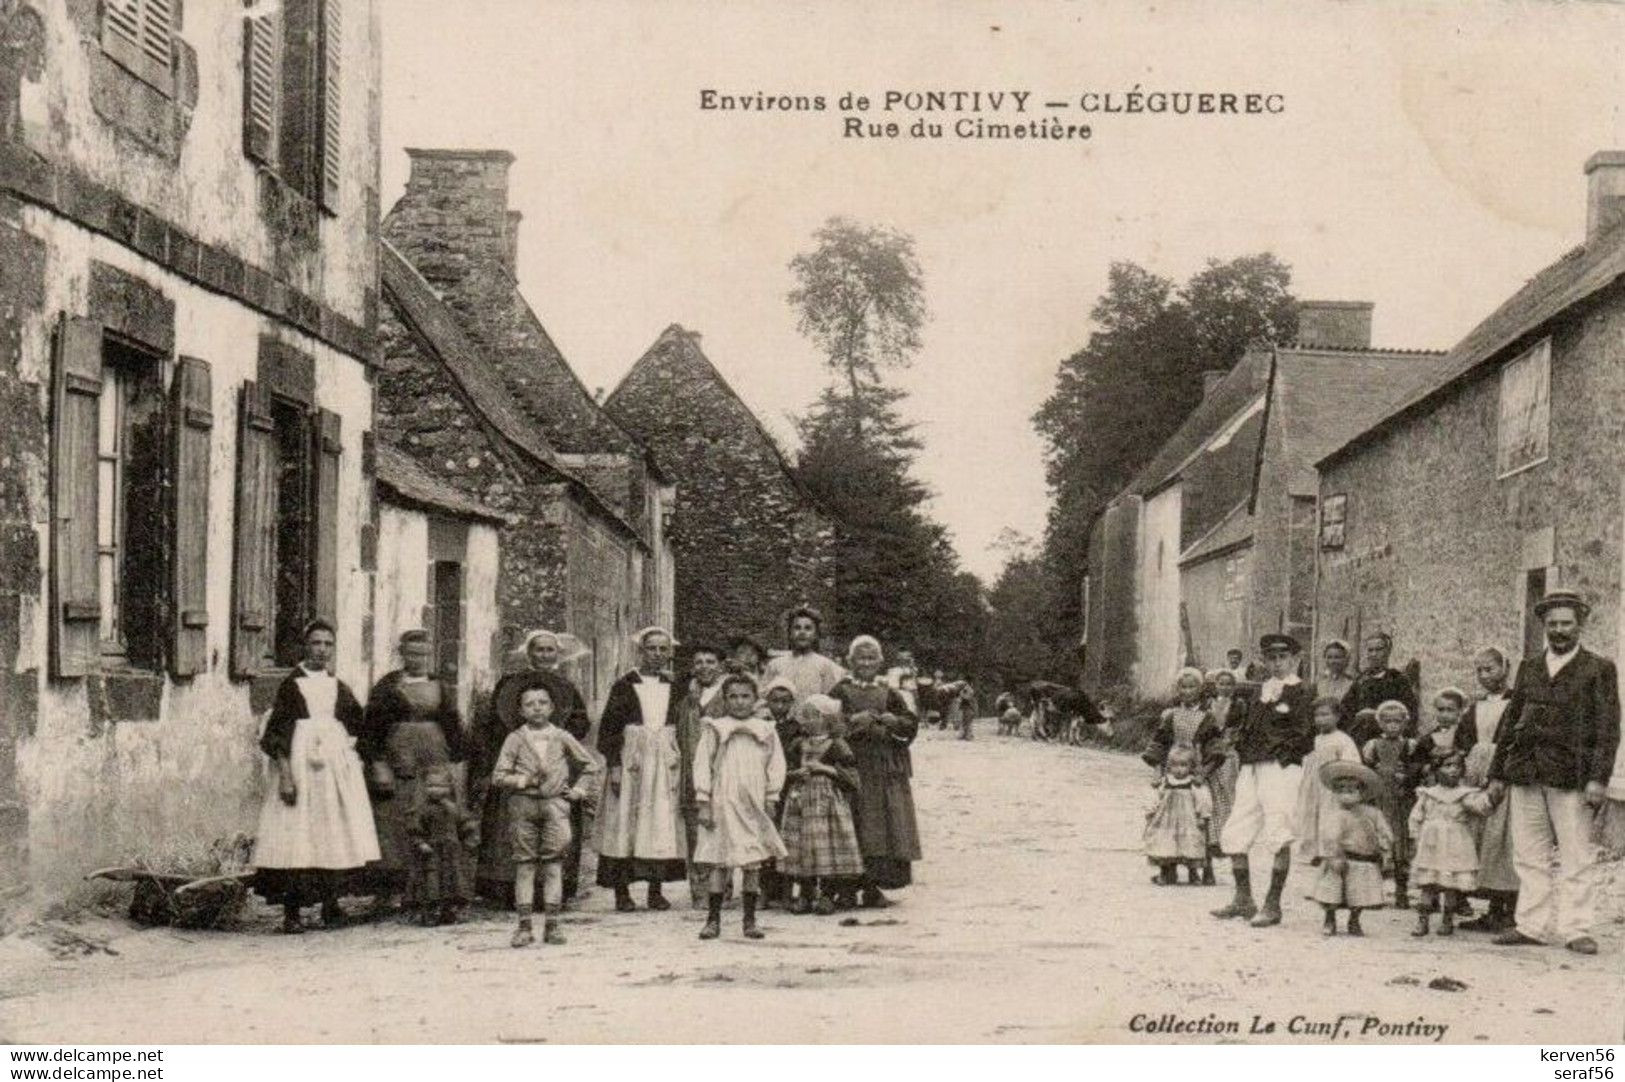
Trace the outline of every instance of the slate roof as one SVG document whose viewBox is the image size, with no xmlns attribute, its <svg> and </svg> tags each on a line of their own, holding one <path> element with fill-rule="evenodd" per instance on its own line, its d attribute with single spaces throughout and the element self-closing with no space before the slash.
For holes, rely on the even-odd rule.
<svg viewBox="0 0 1625 1082">
<path fill-rule="evenodd" d="M 777 441 L 762 423 L 758 415 L 739 395 L 699 345 L 697 334 L 676 323 L 669 324 L 632 366 L 604 401 L 604 409 L 616 417 L 616 400 L 640 368 L 658 363 L 661 355 L 668 350 L 678 350 L 708 373 L 715 385 L 730 397 L 749 420 L 761 441 L 770 449 L 786 477 L 800 494 L 827 516 L 829 512 L 823 509 L 816 498 L 801 480 Z"/>
<path fill-rule="evenodd" d="M 1319 490 L 1315 465 L 1320 459 L 1378 420 L 1397 394 L 1414 393 L 1415 389 L 1433 379 L 1445 356 L 1442 352 L 1286 347 L 1277 350 L 1276 386 L 1270 410 L 1277 411 L 1289 491 L 1292 496 L 1315 496 Z"/>
<path fill-rule="evenodd" d="M 478 346 L 465 334 L 456 318 L 428 283 L 392 244 L 380 239 L 380 275 L 384 293 L 404 323 L 429 346 L 476 411 L 511 444 L 547 468 L 572 487 L 588 505 L 620 529 L 644 544 L 641 534 L 615 508 L 564 465 L 538 424 L 518 407 L 500 374 L 484 359 Z"/>
<path fill-rule="evenodd" d="M 1211 437 L 1220 431 L 1238 414 L 1249 407 L 1257 397 L 1267 389 L 1270 369 L 1269 350 L 1249 350 L 1206 397 L 1194 408 L 1181 425 L 1120 495 L 1146 495 L 1169 483 Z"/>
<path fill-rule="evenodd" d="M 467 496 L 452 486 L 434 477 L 409 456 L 394 447 L 380 444 L 376 453 L 376 475 L 378 483 L 393 497 L 392 501 L 412 507 L 449 513 L 458 517 L 482 520 L 501 525 L 509 521 L 507 516 Z"/>
<path fill-rule="evenodd" d="M 1254 516 L 1248 511 L 1250 500 L 1244 499 L 1237 504 L 1206 534 L 1192 543 L 1180 556 L 1178 561 L 1181 567 L 1198 562 L 1250 542 L 1254 532 Z"/>
<path fill-rule="evenodd" d="M 1625 224 L 1575 247 L 1532 277 L 1445 355 L 1424 384 L 1392 399 L 1365 428 L 1326 448 L 1319 461 L 1326 462 L 1346 455 L 1420 408 L 1446 394 L 1477 369 L 1533 339 L 1554 318 L 1625 277 Z"/>
</svg>

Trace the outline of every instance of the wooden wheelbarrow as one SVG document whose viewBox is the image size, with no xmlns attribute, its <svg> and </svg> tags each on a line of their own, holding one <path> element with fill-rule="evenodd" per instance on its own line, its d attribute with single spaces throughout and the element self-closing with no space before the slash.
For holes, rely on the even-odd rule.
<svg viewBox="0 0 1625 1082">
<path fill-rule="evenodd" d="M 254 873 L 252 869 L 200 877 L 190 874 L 161 872 L 137 866 L 102 868 L 85 877 L 134 884 L 129 916 L 139 924 L 185 928 L 224 928 L 234 923 L 247 897 L 248 885 Z"/>
</svg>

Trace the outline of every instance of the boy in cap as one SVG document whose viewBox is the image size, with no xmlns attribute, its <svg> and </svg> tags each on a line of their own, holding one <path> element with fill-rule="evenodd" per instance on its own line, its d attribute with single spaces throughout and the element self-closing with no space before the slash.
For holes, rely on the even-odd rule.
<svg viewBox="0 0 1625 1082">
<path fill-rule="evenodd" d="M 1290 634 L 1273 633 L 1262 636 L 1260 643 L 1269 671 L 1238 730 L 1234 741 L 1239 764 L 1234 803 L 1220 838 L 1221 849 L 1231 857 L 1236 892 L 1231 903 L 1212 914 L 1221 919 L 1245 918 L 1258 928 L 1278 925 L 1282 919 L 1280 903 L 1291 861 L 1291 845 L 1296 833 L 1296 808 L 1303 769 L 1302 761 L 1315 745 L 1312 712 L 1313 691 L 1298 676 L 1300 645 Z M 1262 909 L 1255 904 L 1251 891 L 1249 854 L 1257 846 L 1273 853 L 1270 883 Z"/>
</svg>

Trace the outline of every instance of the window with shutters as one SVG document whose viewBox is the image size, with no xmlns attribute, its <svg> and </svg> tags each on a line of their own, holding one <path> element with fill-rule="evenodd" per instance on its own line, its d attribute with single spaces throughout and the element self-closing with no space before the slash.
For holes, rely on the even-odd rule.
<svg viewBox="0 0 1625 1082">
<path fill-rule="evenodd" d="M 164 507 L 166 453 L 164 396 L 158 359 L 109 340 L 104 348 L 97 431 L 97 584 L 100 647 L 104 663 L 155 671 L 162 665 L 166 586 Z"/>
<path fill-rule="evenodd" d="M 244 16 L 244 143 L 246 155 L 274 170 L 285 183 L 332 213 L 337 211 L 342 169 L 343 0 L 284 0 L 276 5 L 258 0 Z"/>
<path fill-rule="evenodd" d="M 101 29 L 101 46 L 109 57 L 143 81 L 170 96 L 174 95 L 174 41 L 178 8 L 177 0 L 103 0 L 103 17 Z"/>
<path fill-rule="evenodd" d="M 275 395 L 253 383 L 244 386 L 240 415 L 232 660 L 232 673 L 243 678 L 294 665 L 302 654 L 303 626 L 318 615 L 332 621 L 337 616 L 338 475 L 341 450 L 338 415 Z"/>
</svg>

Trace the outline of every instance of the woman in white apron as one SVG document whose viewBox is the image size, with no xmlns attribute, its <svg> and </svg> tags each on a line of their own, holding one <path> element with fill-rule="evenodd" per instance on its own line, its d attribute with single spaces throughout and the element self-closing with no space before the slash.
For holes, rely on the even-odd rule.
<svg viewBox="0 0 1625 1082">
<path fill-rule="evenodd" d="M 344 919 L 337 901 L 345 876 L 381 855 L 355 738 L 362 730 L 363 710 L 349 688 L 328 672 L 335 645 L 334 628 L 324 620 L 315 620 L 304 630 L 305 660 L 280 684 L 259 748 L 272 760 L 273 783 L 268 789 L 260 816 L 254 854 L 256 892 L 284 908 L 283 932 L 301 932 L 300 906 L 320 903 L 323 926 L 334 927 Z"/>
<path fill-rule="evenodd" d="M 682 708 L 683 696 L 676 693 L 666 670 L 671 661 L 673 641 L 665 630 L 651 627 L 637 634 L 640 668 L 620 678 L 611 686 L 600 721 L 598 749 L 605 759 L 605 791 L 600 805 L 597 884 L 614 890 L 617 911 L 627 912 L 635 908 L 629 888 L 636 881 L 648 882 L 647 905 L 650 910 L 669 910 L 662 883 L 685 880 L 689 841 L 684 819 L 692 803 L 690 774 L 684 768 L 682 747 L 693 747 L 685 728 L 697 722 Z"/>
</svg>

